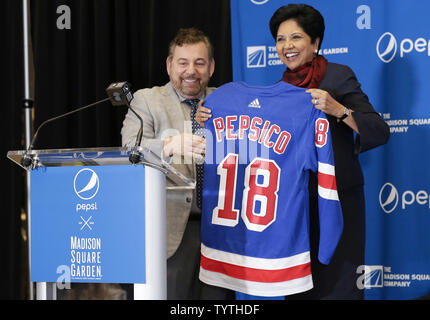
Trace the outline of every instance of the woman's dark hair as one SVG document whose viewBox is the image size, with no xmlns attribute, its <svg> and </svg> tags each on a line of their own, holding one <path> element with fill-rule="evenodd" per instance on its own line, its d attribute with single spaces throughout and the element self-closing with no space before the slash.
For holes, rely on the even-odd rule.
<svg viewBox="0 0 430 320">
<path fill-rule="evenodd" d="M 296 20 L 298 24 L 310 37 L 312 43 L 315 43 L 316 39 L 320 37 L 320 41 L 318 51 L 320 48 L 323 40 L 325 28 L 324 19 L 319 11 L 308 5 L 304 4 L 291 4 L 284 6 L 280 7 L 273 15 L 271 19 L 269 24 L 272 35 L 276 41 L 278 31 L 280 24 L 287 20 L 292 19 Z"/>
</svg>

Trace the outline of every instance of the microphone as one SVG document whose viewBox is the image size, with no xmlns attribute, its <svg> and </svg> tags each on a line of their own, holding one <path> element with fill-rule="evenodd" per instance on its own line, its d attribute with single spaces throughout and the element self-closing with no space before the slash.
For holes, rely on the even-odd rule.
<svg viewBox="0 0 430 320">
<path fill-rule="evenodd" d="M 51 118 L 45 121 L 39 126 L 34 135 L 29 146 L 26 150 L 21 160 L 21 164 L 26 168 L 32 165 L 35 166 L 33 155 L 29 154 L 33 148 L 35 142 L 38 134 L 42 127 L 49 123 L 54 121 L 68 116 L 94 106 L 110 100 L 113 106 L 120 106 L 127 105 L 134 113 L 134 110 L 130 107 L 130 103 L 133 99 L 133 96 L 130 90 L 130 85 L 128 82 L 112 83 L 106 90 L 108 98 L 103 99 L 90 104 L 79 108 L 61 115 Z M 143 123 L 142 119 L 135 113 L 140 120 L 141 124 L 139 146 L 142 139 Z M 138 154 L 139 158 L 137 161 L 141 160 L 140 159 L 140 153 Z"/>
</svg>

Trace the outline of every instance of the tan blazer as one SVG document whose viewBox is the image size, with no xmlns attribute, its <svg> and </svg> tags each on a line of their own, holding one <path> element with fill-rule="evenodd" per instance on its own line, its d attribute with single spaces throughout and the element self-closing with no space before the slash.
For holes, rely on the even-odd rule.
<svg viewBox="0 0 430 320">
<path fill-rule="evenodd" d="M 181 103 L 179 98 L 170 82 L 163 86 L 139 90 L 134 93 L 134 98 L 131 104 L 133 108 L 142 118 L 144 123 L 143 136 L 143 144 L 152 149 L 156 153 L 161 155 L 163 142 L 167 137 L 183 133 L 191 133 L 190 108 L 186 103 Z M 182 239 L 191 209 L 195 197 L 193 191 L 184 189 L 176 190 L 167 189 L 166 215 L 167 223 L 167 258 L 171 257 L 177 249 Z M 128 111 L 123 122 L 123 126 L 121 132 L 123 146 L 134 146 L 136 139 L 137 133 L 140 127 L 140 122 L 132 112 Z M 195 165 L 189 160 L 175 155 L 171 160 L 171 164 L 184 175 L 191 179 L 195 180 Z M 207 88 L 204 96 L 206 96 L 216 88 Z"/>
</svg>

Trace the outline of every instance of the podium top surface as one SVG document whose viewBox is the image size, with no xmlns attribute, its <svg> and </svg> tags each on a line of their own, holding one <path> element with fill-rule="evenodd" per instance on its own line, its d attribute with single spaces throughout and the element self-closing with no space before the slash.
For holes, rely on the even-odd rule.
<svg viewBox="0 0 430 320">
<path fill-rule="evenodd" d="M 33 157 L 33 166 L 28 168 L 23 166 L 21 161 L 27 151 L 23 150 L 17 151 L 8 151 L 7 157 L 25 170 L 30 170 L 36 167 L 51 167 L 74 166 L 94 166 L 117 165 L 130 165 L 129 156 L 133 148 L 123 147 L 111 147 L 107 148 L 94 148 L 72 149 L 30 150 L 27 154 Z M 183 187 L 195 187 L 195 182 L 185 176 L 172 166 L 150 150 L 146 148 L 138 147 L 141 154 L 141 159 L 139 163 L 162 171 L 166 176 L 172 182 L 174 186 Z"/>
</svg>

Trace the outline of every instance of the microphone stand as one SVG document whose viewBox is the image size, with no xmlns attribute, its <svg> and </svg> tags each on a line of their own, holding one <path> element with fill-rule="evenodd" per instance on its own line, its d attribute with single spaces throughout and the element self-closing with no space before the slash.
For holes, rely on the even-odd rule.
<svg viewBox="0 0 430 320">
<path fill-rule="evenodd" d="M 143 121 L 142 119 L 134 109 L 129 106 L 128 105 L 129 110 L 131 110 L 136 116 L 140 121 L 141 126 L 138 132 L 136 140 L 135 145 L 132 149 L 129 156 L 129 160 L 132 164 L 136 164 L 139 163 L 141 157 L 141 153 L 139 149 L 140 144 L 141 144 L 143 132 Z"/>
<path fill-rule="evenodd" d="M 111 101 L 112 105 L 116 106 L 127 105 L 128 109 L 132 111 L 140 121 L 140 126 L 135 143 L 135 145 L 132 149 L 129 156 L 129 161 L 133 164 L 139 163 L 142 155 L 139 148 L 142 141 L 143 131 L 143 120 L 135 110 L 130 106 L 133 96 L 130 90 L 130 84 L 126 82 L 120 83 L 114 83 L 109 86 L 106 90 L 107 94 L 111 97 Z"/>
<path fill-rule="evenodd" d="M 93 103 L 77 109 L 58 116 L 49 119 L 45 121 L 39 126 L 32 139 L 30 144 L 21 160 L 21 164 L 26 168 L 30 166 L 31 165 L 35 165 L 33 156 L 28 153 L 32 151 L 32 150 L 38 134 L 41 128 L 45 126 L 47 124 L 54 121 L 70 115 L 81 111 L 91 107 L 107 101 L 111 99 L 110 97 L 103 99 Z"/>
</svg>

